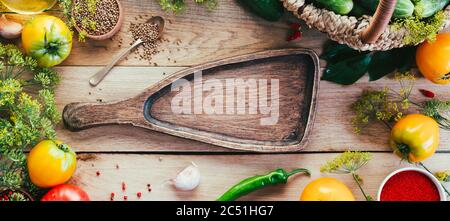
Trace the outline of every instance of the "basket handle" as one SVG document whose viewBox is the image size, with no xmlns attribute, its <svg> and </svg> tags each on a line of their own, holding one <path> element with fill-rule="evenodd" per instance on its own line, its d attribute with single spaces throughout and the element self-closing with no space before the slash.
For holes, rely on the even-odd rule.
<svg viewBox="0 0 450 221">
<path fill-rule="evenodd" d="M 388 25 L 391 19 L 395 9 L 397 2 L 397 0 L 380 0 L 380 2 L 375 13 L 371 22 L 370 23 L 368 28 L 362 32 L 361 38 L 363 43 L 374 43 L 378 40 L 380 36 L 384 31 Z"/>
</svg>

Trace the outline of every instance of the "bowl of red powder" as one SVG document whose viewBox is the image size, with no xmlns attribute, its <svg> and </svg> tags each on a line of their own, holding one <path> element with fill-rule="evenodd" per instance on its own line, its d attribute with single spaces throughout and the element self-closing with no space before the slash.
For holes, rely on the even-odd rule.
<svg viewBox="0 0 450 221">
<path fill-rule="evenodd" d="M 420 169 L 418 168 L 410 167 L 408 168 L 404 168 L 394 171 L 385 178 L 380 187 L 378 193 L 378 200 L 381 201 L 446 201 L 446 195 L 439 181 L 431 174 L 425 170 Z"/>
</svg>

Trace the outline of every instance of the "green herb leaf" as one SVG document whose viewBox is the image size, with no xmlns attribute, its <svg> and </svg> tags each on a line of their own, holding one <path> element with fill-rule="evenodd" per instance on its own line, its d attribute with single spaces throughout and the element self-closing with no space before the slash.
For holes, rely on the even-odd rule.
<svg viewBox="0 0 450 221">
<path fill-rule="evenodd" d="M 376 81 L 390 73 L 391 73 L 396 70 L 397 66 L 402 58 L 399 58 L 399 56 L 394 56 L 397 55 L 396 50 L 391 50 L 387 51 L 380 51 L 373 54 L 371 63 L 370 64 L 368 70 L 369 76 L 369 80 L 372 81 Z"/>
<path fill-rule="evenodd" d="M 320 58 L 329 62 L 334 62 L 348 58 L 353 57 L 360 54 L 365 54 L 365 52 L 360 52 L 353 49 L 344 44 L 339 44 L 334 42 L 329 44 L 328 44 L 327 48 L 326 46 L 323 53 L 320 57 Z"/>
<path fill-rule="evenodd" d="M 400 51 L 400 53 L 398 56 L 402 57 L 402 58 L 397 66 L 398 72 L 405 72 L 410 71 L 413 66 L 415 66 L 416 62 L 415 58 L 416 52 L 416 47 L 403 47 L 405 48 L 398 49 L 396 49 Z"/>
<path fill-rule="evenodd" d="M 340 84 L 346 85 L 350 85 L 354 83 L 360 79 L 366 73 L 371 62 L 372 58 L 369 54 L 361 54 L 357 56 L 345 59 L 341 61 L 334 63 L 329 63 L 322 77 L 322 80 L 325 80 Z"/>
</svg>

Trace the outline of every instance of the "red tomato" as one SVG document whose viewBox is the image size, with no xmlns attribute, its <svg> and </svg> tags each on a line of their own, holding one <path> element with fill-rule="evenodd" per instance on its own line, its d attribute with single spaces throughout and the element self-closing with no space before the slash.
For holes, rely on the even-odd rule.
<svg viewBox="0 0 450 221">
<path fill-rule="evenodd" d="M 85 191 L 78 187 L 73 185 L 67 184 L 63 184 L 57 186 L 53 188 L 44 195 L 41 199 L 41 201 L 90 201 L 88 194 Z"/>
</svg>

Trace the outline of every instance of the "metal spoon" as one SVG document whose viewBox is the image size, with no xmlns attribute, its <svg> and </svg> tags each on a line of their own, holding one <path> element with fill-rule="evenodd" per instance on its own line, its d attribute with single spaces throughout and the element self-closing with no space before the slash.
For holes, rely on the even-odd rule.
<svg viewBox="0 0 450 221">
<path fill-rule="evenodd" d="M 129 54 L 129 52 L 141 44 L 145 42 L 144 41 L 140 39 L 138 39 L 128 48 L 123 51 L 114 58 L 111 63 L 110 63 L 90 78 L 89 82 L 91 86 L 97 86 L 117 63 L 124 57 Z M 163 32 L 164 28 L 164 23 L 165 23 L 163 18 L 159 16 L 155 16 L 151 18 L 145 23 L 152 23 L 158 25 L 158 35 L 157 39 L 160 38 Z"/>
</svg>

